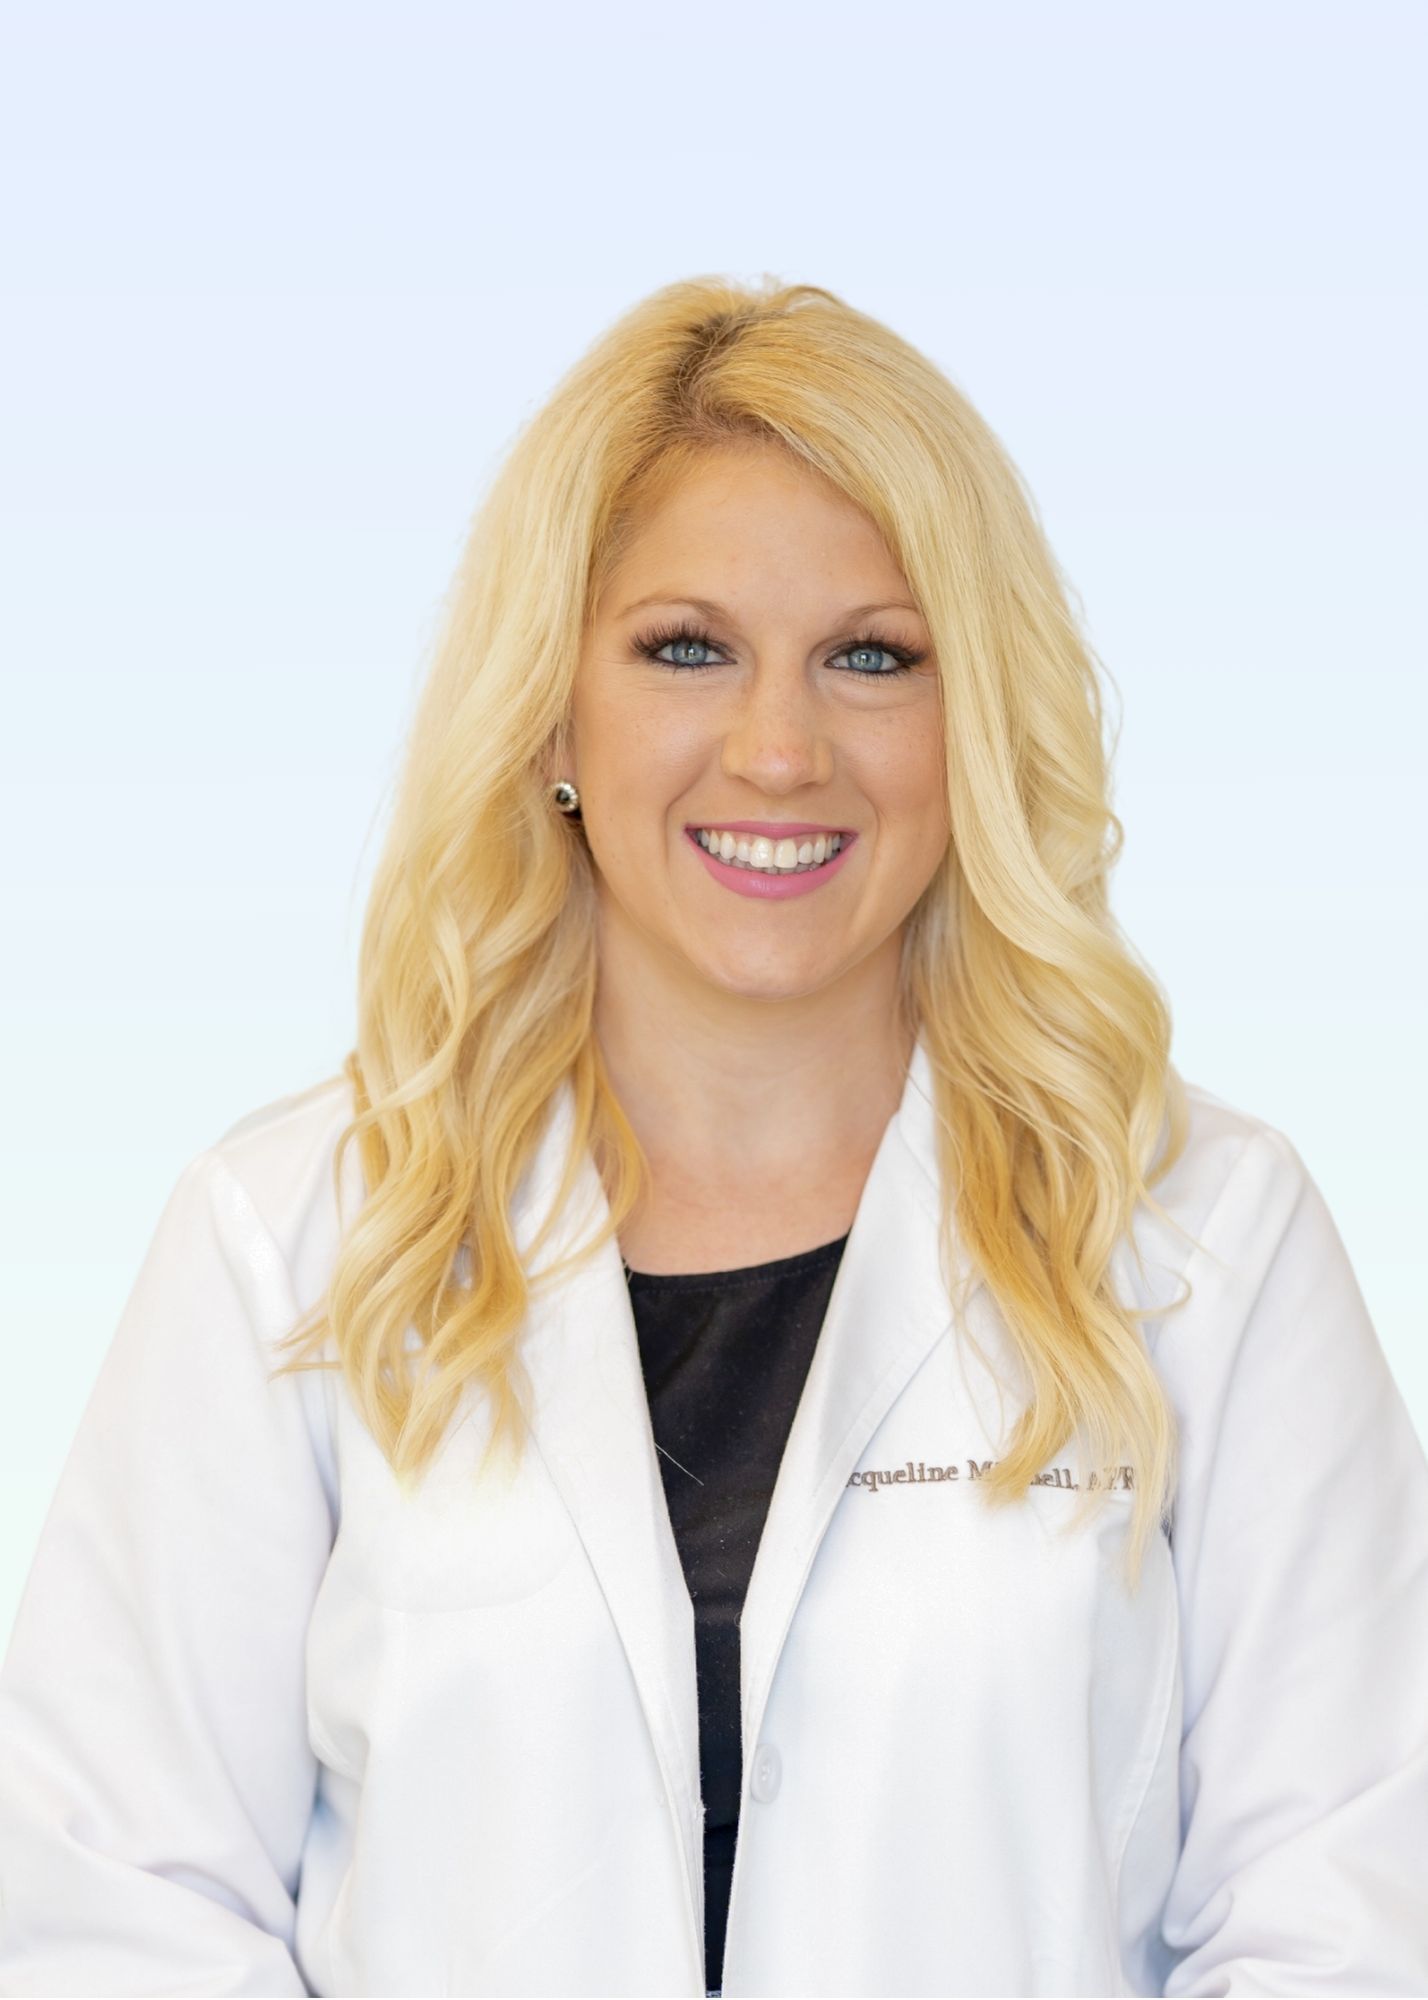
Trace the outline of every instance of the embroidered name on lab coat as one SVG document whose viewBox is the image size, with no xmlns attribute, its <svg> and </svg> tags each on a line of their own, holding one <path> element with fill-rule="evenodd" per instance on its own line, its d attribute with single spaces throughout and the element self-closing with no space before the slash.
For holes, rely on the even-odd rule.
<svg viewBox="0 0 1428 2000">
<path fill-rule="evenodd" d="M 955 1462 L 944 1465 L 907 1461 L 904 1466 L 893 1469 L 854 1469 L 846 1484 L 873 1491 L 896 1484 L 960 1481 L 962 1467 Z M 1081 1490 L 1068 1467 L 1060 1466 L 1034 1477 L 1032 1484 Z M 1131 1490 L 1134 1484 L 1131 1465 L 1120 1465 L 1109 1469 L 1104 1485 L 1112 1490 Z M 968 1459 L 965 1463 L 969 1479 L 976 1480 L 984 1476 L 996 1461 Z M 1087 1482 L 1088 1489 L 1099 1488 L 1102 1483 L 1093 1471 Z"/>
</svg>

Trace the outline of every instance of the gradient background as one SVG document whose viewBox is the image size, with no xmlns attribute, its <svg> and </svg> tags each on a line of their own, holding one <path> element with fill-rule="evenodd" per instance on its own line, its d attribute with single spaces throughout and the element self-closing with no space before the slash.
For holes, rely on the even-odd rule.
<svg viewBox="0 0 1428 2000">
<path fill-rule="evenodd" d="M 513 433 L 577 353 L 636 297 L 674 277 L 712 271 L 823 283 L 919 344 L 979 406 L 1024 471 L 1119 698 L 1116 806 L 1128 829 L 1115 906 L 1174 1003 L 1177 1061 L 1188 1078 L 1288 1131 L 1327 1196 L 1419 1433 L 1428 1434 L 1423 1298 L 1425 887 L 1423 862 L 1425 417 L 1424 90 L 1428 11 L 1417 5 L 834 4 L 317 6 L 8 6 L 0 19 L 0 256 L 4 942 L 9 1141 L 1 1158 L 6 1392 L 0 1412 L 0 1640 L 4 1637 L 73 1428 L 179 1168 L 245 1112 L 334 1072 L 351 1040 L 359 922 L 404 730 L 470 513 Z"/>
</svg>

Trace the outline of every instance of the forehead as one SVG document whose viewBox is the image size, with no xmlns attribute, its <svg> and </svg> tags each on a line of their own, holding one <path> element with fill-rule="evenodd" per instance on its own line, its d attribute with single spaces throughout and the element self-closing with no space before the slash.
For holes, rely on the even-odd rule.
<svg viewBox="0 0 1428 2000">
<path fill-rule="evenodd" d="M 617 615 L 631 597 L 655 592 L 678 596 L 722 597 L 796 587 L 836 589 L 845 596 L 852 583 L 869 585 L 868 594 L 904 586 L 900 568 L 873 520 L 831 482 L 778 447 L 753 444 L 709 451 L 636 501 L 631 510 L 622 549 L 604 595 L 604 608 Z"/>
</svg>

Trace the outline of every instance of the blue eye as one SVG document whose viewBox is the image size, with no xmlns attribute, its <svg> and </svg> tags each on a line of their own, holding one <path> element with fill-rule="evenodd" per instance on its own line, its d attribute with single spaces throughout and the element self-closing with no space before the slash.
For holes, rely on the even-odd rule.
<svg viewBox="0 0 1428 2000">
<path fill-rule="evenodd" d="M 682 622 L 653 629 L 631 642 L 638 654 L 676 673 L 704 672 L 724 662 L 717 660 L 668 659 L 660 657 L 666 648 L 692 648 L 708 651 L 717 647 L 709 632 L 688 623 Z M 855 666 L 838 670 L 863 679 L 888 678 L 907 672 L 925 658 L 925 654 L 891 643 L 869 632 L 830 655 L 830 660 L 846 656 L 883 655 L 897 663 L 880 667 Z"/>
<path fill-rule="evenodd" d="M 712 661 L 692 660 L 657 660 L 657 654 L 667 646 L 691 648 L 697 648 L 708 651 L 714 643 L 691 632 L 681 632 L 669 639 L 661 640 L 656 636 L 648 642 L 637 642 L 637 649 L 647 657 L 655 659 L 656 663 L 686 669 L 699 670 L 717 663 Z"/>
<path fill-rule="evenodd" d="M 850 671 L 870 674 L 874 677 L 880 677 L 891 672 L 905 671 L 914 657 L 900 648 L 894 656 L 894 650 L 882 642 L 869 639 L 857 642 L 854 646 L 843 649 L 846 655 L 861 654 L 865 655 L 883 653 L 897 658 L 901 664 L 895 667 L 871 668 L 855 668 Z"/>
</svg>

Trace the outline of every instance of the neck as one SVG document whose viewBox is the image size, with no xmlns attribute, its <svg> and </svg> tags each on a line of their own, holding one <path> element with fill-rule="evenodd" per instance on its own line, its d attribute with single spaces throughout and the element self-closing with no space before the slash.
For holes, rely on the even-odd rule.
<svg viewBox="0 0 1428 2000">
<path fill-rule="evenodd" d="M 710 989 L 704 998 L 643 977 L 626 979 L 603 959 L 595 1009 L 595 1031 L 610 1082 L 655 1171 L 697 1168 L 699 1181 L 747 1186 L 753 1181 L 825 1179 L 872 1155 L 902 1096 L 915 1039 L 898 1021 L 895 984 L 896 939 L 889 965 L 874 967 L 851 985 L 789 1001 L 757 1001 Z"/>
</svg>

